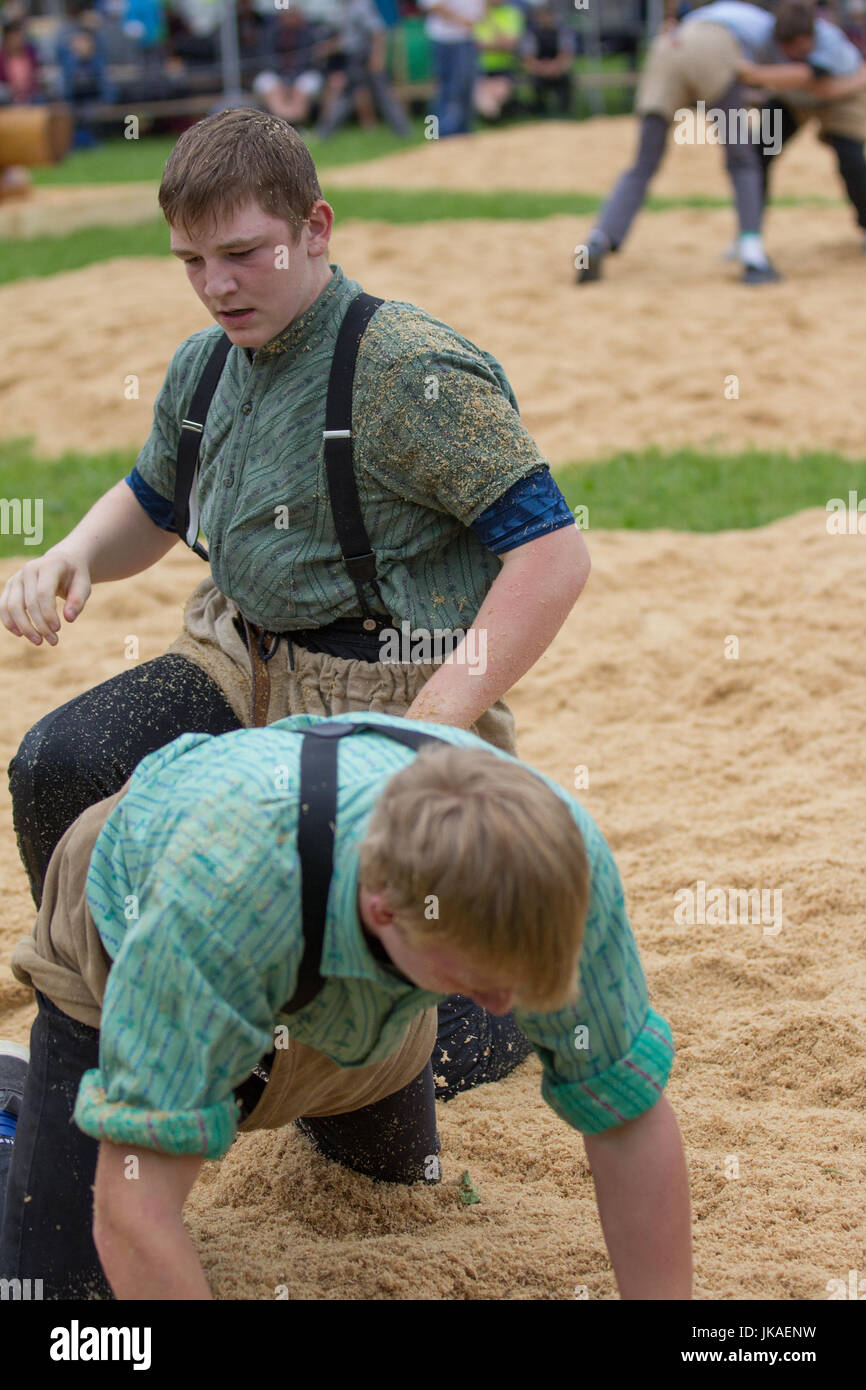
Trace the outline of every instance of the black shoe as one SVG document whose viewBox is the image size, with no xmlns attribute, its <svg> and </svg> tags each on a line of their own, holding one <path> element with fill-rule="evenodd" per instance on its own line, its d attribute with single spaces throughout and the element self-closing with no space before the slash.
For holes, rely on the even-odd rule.
<svg viewBox="0 0 866 1390">
<path fill-rule="evenodd" d="M 588 264 L 579 268 L 576 275 L 576 284 L 582 284 L 594 282 L 602 279 L 604 258 L 607 253 L 607 249 L 601 242 L 592 240 L 587 244 Z"/>
<path fill-rule="evenodd" d="M 779 282 L 783 278 L 769 262 L 764 266 L 745 265 L 741 283 L 751 285 L 756 285 Z"/>
</svg>

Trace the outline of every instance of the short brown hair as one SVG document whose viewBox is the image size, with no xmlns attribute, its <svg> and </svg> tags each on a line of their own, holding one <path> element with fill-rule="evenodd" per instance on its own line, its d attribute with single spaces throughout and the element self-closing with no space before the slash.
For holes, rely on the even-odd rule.
<svg viewBox="0 0 866 1390">
<path fill-rule="evenodd" d="M 231 214 L 253 197 L 265 213 L 289 223 L 296 239 L 313 205 L 322 195 L 313 159 L 298 133 L 286 120 L 256 109 L 243 107 L 223 110 L 199 121 L 180 136 L 166 164 L 159 190 L 159 203 L 169 225 L 193 231 L 201 227 L 209 215 L 214 221 Z"/>
<path fill-rule="evenodd" d="M 369 892 L 383 892 L 396 921 L 413 945 L 441 944 L 460 949 L 475 964 L 513 973 L 518 1007 L 547 1012 L 562 1008 L 576 997 L 577 965 L 590 892 L 589 871 L 582 836 L 567 802 L 529 768 L 486 751 L 453 746 L 421 749 L 414 762 L 387 781 L 360 849 L 360 881 Z"/>
<path fill-rule="evenodd" d="M 813 37 L 815 28 L 815 16 L 813 7 L 802 0 L 782 0 L 776 13 L 775 38 L 777 42 L 784 43 L 803 37 Z"/>
</svg>

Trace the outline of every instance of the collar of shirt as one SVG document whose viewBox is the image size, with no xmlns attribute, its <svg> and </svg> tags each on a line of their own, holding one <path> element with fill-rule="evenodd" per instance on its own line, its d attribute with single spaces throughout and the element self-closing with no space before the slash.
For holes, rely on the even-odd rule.
<svg viewBox="0 0 866 1390">
<path fill-rule="evenodd" d="M 320 968 L 323 977 L 360 978 L 380 985 L 395 986 L 402 991 L 407 987 L 427 995 L 395 966 L 377 939 L 367 935 L 358 907 L 359 865 L 356 846 L 351 850 L 346 846 L 341 850 L 353 854 L 354 862 L 349 873 L 333 880 Z M 342 848 L 335 845 L 335 858 Z"/>
<path fill-rule="evenodd" d="M 350 301 L 360 292 L 360 285 L 346 277 L 339 265 L 331 265 L 332 276 L 327 285 L 304 313 L 299 316 L 269 342 L 248 355 L 250 361 L 281 355 L 294 359 L 320 345 L 325 338 L 333 338 L 338 324 L 342 319 Z"/>
</svg>

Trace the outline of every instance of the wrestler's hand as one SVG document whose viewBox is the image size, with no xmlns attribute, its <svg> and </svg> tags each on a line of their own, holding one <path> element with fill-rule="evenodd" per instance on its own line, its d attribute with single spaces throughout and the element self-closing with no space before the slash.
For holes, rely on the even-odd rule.
<svg viewBox="0 0 866 1390">
<path fill-rule="evenodd" d="M 16 637 L 24 636 L 35 645 L 41 645 L 44 638 L 52 646 L 57 644 L 60 619 L 58 612 L 58 599 L 64 599 L 62 614 L 67 623 L 74 621 L 83 608 L 91 592 L 91 580 L 89 567 L 81 556 L 61 544 L 27 563 L 8 580 L 0 597 L 0 620 L 8 631 Z"/>
<path fill-rule="evenodd" d="M 57 599 L 63 599 L 62 617 L 68 622 L 74 621 L 88 599 L 92 585 L 130 577 L 157 563 L 178 541 L 178 535 L 155 524 L 126 481 L 122 480 L 101 497 L 72 531 L 45 554 L 30 561 L 8 581 L 0 598 L 0 621 L 14 636 L 25 636 L 37 647 L 44 640 L 56 646 L 60 627 Z"/>
</svg>

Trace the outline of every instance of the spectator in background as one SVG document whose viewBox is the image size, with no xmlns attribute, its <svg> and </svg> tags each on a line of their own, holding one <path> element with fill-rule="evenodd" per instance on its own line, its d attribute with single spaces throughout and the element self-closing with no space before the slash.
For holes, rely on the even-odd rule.
<svg viewBox="0 0 866 1390">
<path fill-rule="evenodd" d="M 31 104 L 38 101 L 41 91 L 41 73 L 37 51 L 27 36 L 24 22 L 19 19 L 12 19 L 3 24 L 0 54 L 0 99 L 6 104 Z"/>
<path fill-rule="evenodd" d="M 373 0 L 343 0 L 340 29 L 328 46 L 328 50 L 342 54 L 345 59 L 345 67 L 327 95 L 317 133 L 320 138 L 326 138 L 343 123 L 354 106 L 363 129 L 371 129 L 377 125 L 377 109 L 398 135 L 407 136 L 411 133 L 411 125 L 405 109 L 392 90 L 386 71 L 386 26 Z"/>
<path fill-rule="evenodd" d="M 109 77 L 105 39 L 101 26 L 101 16 L 86 3 L 71 6 L 73 16 L 62 27 L 58 35 L 56 57 L 61 76 L 61 98 L 75 109 L 89 103 L 113 104 L 118 94 Z M 76 123 L 72 148 L 88 148 L 98 143 L 91 126 L 76 113 Z"/>
<path fill-rule="evenodd" d="M 124 0 L 123 15 L 123 23 L 124 31 L 139 44 L 142 49 L 151 50 L 157 47 L 165 38 L 167 30 L 163 10 L 162 0 Z"/>
<path fill-rule="evenodd" d="M 146 102 L 169 99 L 178 93 L 177 63 L 167 46 L 168 30 L 164 10 L 163 0 L 124 0 L 120 14 L 123 33 L 134 47 L 134 62 L 139 72 L 122 99 Z M 104 50 L 108 50 L 108 37 L 103 23 Z"/>
<path fill-rule="evenodd" d="M 488 3 L 484 17 L 474 27 L 474 35 L 479 51 L 479 72 L 474 91 L 475 110 L 488 121 L 496 121 L 502 118 L 512 98 L 521 67 L 518 52 L 526 23 L 524 12 L 515 3 Z"/>
<path fill-rule="evenodd" d="M 188 16 L 181 12 L 179 8 L 171 7 L 167 13 L 167 50 L 170 62 L 174 65 L 181 64 L 186 68 L 199 69 L 215 66 L 219 61 L 218 43 L 219 39 L 219 30 L 204 32 L 195 29 L 190 22 Z"/>
<path fill-rule="evenodd" d="M 322 26 L 312 23 L 302 10 L 296 8 L 278 11 L 276 27 L 271 38 L 272 57 L 275 61 L 274 66 L 259 74 L 253 83 L 253 91 L 262 98 L 268 110 L 297 127 L 306 126 L 310 120 L 317 100 L 325 85 Z"/>
<path fill-rule="evenodd" d="M 402 16 L 397 0 L 375 0 L 376 7 L 385 24 L 388 29 L 392 28 L 399 23 Z"/>
<path fill-rule="evenodd" d="M 254 0 L 237 0 L 236 9 L 238 39 L 242 69 L 245 74 L 265 57 L 268 34 L 268 19 L 255 7 Z M 289 12 L 284 10 L 277 10 L 277 15 Z"/>
<path fill-rule="evenodd" d="M 439 138 L 470 132 L 473 115 L 473 94 L 476 76 L 478 55 L 473 29 L 484 17 L 485 0 L 433 0 L 418 0 L 419 8 L 427 12 L 426 31 L 432 43 L 434 68 L 437 82 L 435 109 Z"/>
<path fill-rule="evenodd" d="M 564 21 L 552 4 L 541 4 L 530 18 L 519 50 L 525 72 L 530 76 L 533 93 L 532 113 L 536 115 L 549 115 L 551 97 L 554 115 L 568 116 L 571 111 L 573 88 L 573 64 L 577 46 L 575 33 Z"/>
</svg>

